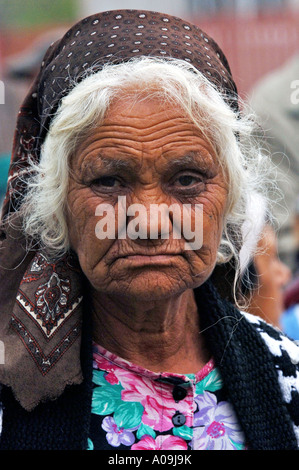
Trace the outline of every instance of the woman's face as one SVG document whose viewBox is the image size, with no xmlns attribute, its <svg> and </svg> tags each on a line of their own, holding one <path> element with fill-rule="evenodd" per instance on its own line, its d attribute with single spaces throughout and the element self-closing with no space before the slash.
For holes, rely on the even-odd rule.
<svg viewBox="0 0 299 470">
<path fill-rule="evenodd" d="M 178 106 L 162 105 L 156 100 L 150 99 L 137 102 L 127 98 L 119 98 L 110 108 L 103 123 L 92 131 L 72 158 L 68 195 L 67 219 L 71 246 L 78 255 L 81 268 L 94 288 L 102 293 L 146 300 L 151 300 L 173 296 L 203 283 L 209 276 L 214 268 L 223 226 L 223 219 L 227 197 L 227 187 L 215 154 L 200 132 Z M 183 217 L 174 219 L 173 212 L 161 211 L 161 218 L 155 219 L 149 217 L 154 204 L 165 208 L 173 204 L 183 212 L 185 207 L 190 207 L 191 229 L 196 225 L 198 231 L 202 230 L 203 238 L 201 245 L 191 249 L 184 236 L 175 235 L 178 220 L 183 235 L 185 221 Z M 99 237 L 99 226 L 104 230 L 114 225 L 107 238 Z M 104 203 L 113 210 L 108 213 L 99 211 Z M 195 205 L 203 208 L 200 219 Z M 132 236 L 132 226 L 140 237 Z M 126 206 L 121 208 L 120 200 L 125 201 Z M 138 212 L 133 204 L 140 204 Z M 123 224 L 120 230 L 120 218 Z M 100 224 L 105 220 L 107 225 Z M 115 236 L 111 234 L 115 228 Z"/>
</svg>

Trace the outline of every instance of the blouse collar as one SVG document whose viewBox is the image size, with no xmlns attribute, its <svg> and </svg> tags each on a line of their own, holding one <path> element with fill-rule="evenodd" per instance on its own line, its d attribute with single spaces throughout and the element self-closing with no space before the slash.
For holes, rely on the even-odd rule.
<svg viewBox="0 0 299 470">
<path fill-rule="evenodd" d="M 169 372 L 154 372 L 139 365 L 133 363 L 107 350 L 97 343 L 93 342 L 93 355 L 94 365 L 101 368 L 109 365 L 118 367 L 141 376 L 149 378 L 153 380 L 158 380 L 180 385 L 183 386 L 188 386 L 192 384 L 196 384 L 205 378 L 215 367 L 214 361 L 212 357 L 205 365 L 205 366 L 196 373 L 192 374 L 181 374 Z"/>
</svg>

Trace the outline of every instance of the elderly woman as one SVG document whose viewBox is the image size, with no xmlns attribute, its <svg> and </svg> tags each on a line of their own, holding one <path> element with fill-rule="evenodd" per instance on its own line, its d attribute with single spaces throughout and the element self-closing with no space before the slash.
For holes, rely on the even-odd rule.
<svg viewBox="0 0 299 470">
<path fill-rule="evenodd" d="M 299 441 L 298 390 L 298 370 L 299 352 L 297 346 L 261 320 L 236 309 L 239 237 L 249 192 L 262 186 L 265 161 L 250 142 L 251 122 L 239 112 L 237 93 L 226 59 L 214 41 L 194 25 L 161 13 L 128 10 L 104 12 L 81 20 L 48 50 L 37 78 L 19 113 L 2 225 L 1 270 L 1 340 L 5 350 L 0 372 L 3 423 L 0 449 L 104 449 L 109 450 L 296 449 Z M 150 211 L 158 207 L 158 218 Z"/>
</svg>

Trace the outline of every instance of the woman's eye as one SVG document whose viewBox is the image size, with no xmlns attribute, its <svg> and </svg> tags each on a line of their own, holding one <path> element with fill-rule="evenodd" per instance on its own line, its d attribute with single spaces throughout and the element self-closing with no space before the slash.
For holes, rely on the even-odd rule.
<svg viewBox="0 0 299 470">
<path fill-rule="evenodd" d="M 189 187 L 201 182 L 202 182 L 199 178 L 191 175 L 180 175 L 175 181 L 176 184 L 181 187 Z"/>
<path fill-rule="evenodd" d="M 97 179 L 93 181 L 93 185 L 100 187 L 111 188 L 116 188 L 120 186 L 121 185 L 120 181 L 116 178 L 112 176 L 105 176 L 103 177 L 97 178 Z"/>
</svg>

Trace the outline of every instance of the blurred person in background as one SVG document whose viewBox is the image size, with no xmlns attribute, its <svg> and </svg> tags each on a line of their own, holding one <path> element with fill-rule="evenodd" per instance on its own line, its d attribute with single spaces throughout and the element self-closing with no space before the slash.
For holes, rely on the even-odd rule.
<svg viewBox="0 0 299 470">
<path fill-rule="evenodd" d="M 288 286 L 284 294 L 284 303 L 285 309 L 281 318 L 281 326 L 284 332 L 291 338 L 299 342 L 299 277 L 297 276 Z"/>
<path fill-rule="evenodd" d="M 291 278 L 291 272 L 287 265 L 280 260 L 278 252 L 277 239 L 276 231 L 271 220 L 271 215 L 267 204 L 264 198 L 256 193 L 249 201 L 247 207 L 247 220 L 243 223 L 242 231 L 244 243 L 240 251 L 242 286 L 241 291 L 245 298 L 245 310 L 263 319 L 278 328 L 281 328 L 281 317 L 285 308 L 284 303 L 284 290 Z"/>
<path fill-rule="evenodd" d="M 285 308 L 284 303 L 284 290 L 291 278 L 291 272 L 287 265 L 279 259 L 277 244 L 277 237 L 274 228 L 268 223 L 263 228 L 257 244 L 257 248 L 252 260 L 247 268 L 245 286 L 244 292 L 248 301 L 247 311 L 262 318 L 269 323 L 279 328 L 284 330 L 281 320 Z"/>
<path fill-rule="evenodd" d="M 299 341 L 299 249 L 297 249 L 296 256 L 296 269 L 292 280 L 287 287 L 284 294 L 284 299 L 285 311 L 282 317 L 281 322 L 283 329 L 287 335 L 295 340 Z M 299 247 L 299 196 L 296 201 L 295 218 L 294 226 L 295 228 L 295 238 L 297 242 L 297 246 Z"/>
<path fill-rule="evenodd" d="M 244 243 L 240 251 L 242 282 L 241 292 L 245 300 L 245 310 L 261 318 L 283 331 L 286 335 L 295 340 L 299 340 L 299 280 L 298 275 L 293 275 L 288 266 L 280 259 L 278 251 L 277 232 L 271 220 L 264 200 L 255 195 L 248 210 L 248 220 L 244 223 L 243 230 Z"/>
<path fill-rule="evenodd" d="M 16 117 L 22 102 L 28 91 L 32 82 L 38 71 L 44 55 L 50 44 L 58 38 L 62 34 L 64 30 L 60 28 L 54 28 L 38 36 L 29 47 L 17 54 L 9 57 L 4 61 L 4 75 L 2 80 L 4 83 L 4 103 L 0 105 L 0 208 L 2 204 L 5 196 L 9 166 L 11 155 L 13 136 L 15 131 Z"/>
<path fill-rule="evenodd" d="M 298 268 L 298 260 L 297 255 L 299 248 L 299 237 L 295 235 L 295 228 L 294 217 L 299 190 L 299 99 L 298 87 L 294 88 L 299 78 L 299 54 L 287 62 L 280 68 L 266 75 L 253 89 L 250 100 L 250 104 L 260 121 L 262 132 L 261 138 L 266 146 L 266 150 L 270 152 L 272 160 L 276 168 L 278 186 L 282 195 L 279 201 L 275 204 L 273 211 L 279 225 L 278 238 L 278 248 L 281 259 L 295 272 Z"/>
</svg>

